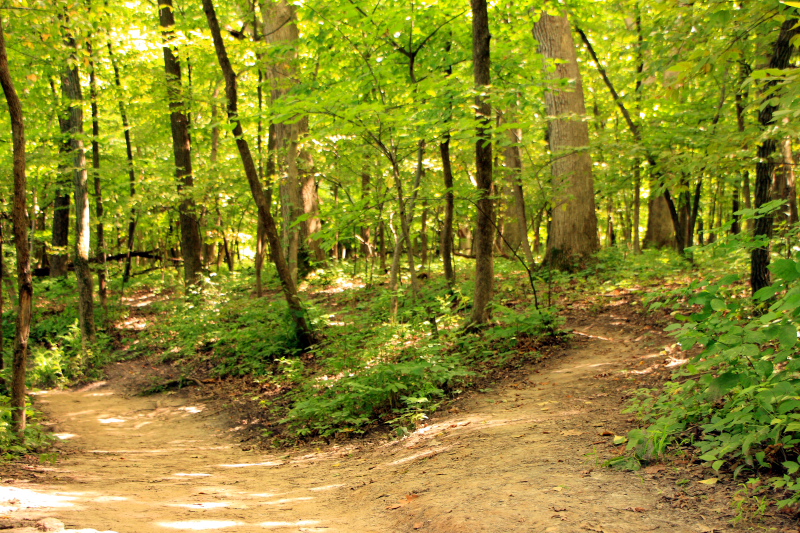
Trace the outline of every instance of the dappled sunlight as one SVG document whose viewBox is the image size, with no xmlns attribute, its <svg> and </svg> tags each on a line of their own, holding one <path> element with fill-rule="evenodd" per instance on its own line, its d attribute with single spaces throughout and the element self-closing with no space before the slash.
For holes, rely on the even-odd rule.
<svg viewBox="0 0 800 533">
<path fill-rule="evenodd" d="M 573 330 L 572 333 L 578 335 L 590 338 L 598 339 L 608 341 L 614 342 L 614 339 L 609 338 L 596 335 L 593 335 L 575 330 Z"/>
<path fill-rule="evenodd" d="M 74 507 L 77 499 L 83 493 L 61 493 L 51 494 L 28 489 L 23 489 L 15 487 L 6 487 L 0 486 L 0 513 L 9 513 L 20 509 L 43 508 L 55 508 Z"/>
<path fill-rule="evenodd" d="M 58 433 L 54 434 L 55 437 L 61 440 L 68 440 L 77 437 L 78 435 L 70 433 Z"/>
<path fill-rule="evenodd" d="M 424 451 L 393 461 L 387 464 L 394 466 L 403 464 L 412 461 L 439 454 L 440 453 L 452 449 L 452 446 L 436 446 Z"/>
<path fill-rule="evenodd" d="M 243 468 L 248 467 L 271 466 L 279 466 L 285 464 L 283 461 L 269 461 L 271 462 L 253 463 L 229 464 L 221 464 L 216 466 L 224 468 Z"/>
<path fill-rule="evenodd" d="M 320 522 L 315 520 L 299 520 L 301 521 L 291 522 L 278 521 L 264 522 L 259 524 L 261 527 L 268 528 L 297 527 L 312 526 L 320 524 Z"/>
<path fill-rule="evenodd" d="M 231 507 L 229 502 L 202 502 L 200 503 L 176 504 L 169 504 L 169 506 L 175 507 L 179 507 L 191 509 L 215 509 Z"/>
<path fill-rule="evenodd" d="M 170 522 L 159 522 L 157 525 L 165 528 L 191 530 L 197 531 L 206 530 L 216 530 L 222 528 L 247 525 L 245 523 L 236 521 L 210 520 L 196 520 L 192 521 Z"/>
<path fill-rule="evenodd" d="M 320 487 L 315 487 L 308 489 L 311 491 L 323 491 L 330 490 L 346 486 L 343 484 L 331 484 L 333 485 L 329 485 Z"/>
<path fill-rule="evenodd" d="M 148 324 L 147 320 L 141 317 L 135 316 L 131 316 L 117 322 L 113 325 L 118 329 L 125 330 L 140 331 L 146 329 Z"/>
<path fill-rule="evenodd" d="M 277 500 L 266 502 L 262 502 L 266 505 L 275 505 L 294 502 L 314 500 L 314 497 L 306 496 L 305 497 L 285 498 Z"/>
<path fill-rule="evenodd" d="M 98 419 L 98 421 L 102 424 L 106 424 L 123 423 L 127 421 L 126 419 L 118 418 L 106 418 L 104 419 Z"/>
<path fill-rule="evenodd" d="M 205 406 L 200 405 L 202 406 L 189 406 L 179 407 L 178 409 L 179 411 L 183 411 L 190 414 L 197 414 L 202 412 L 205 408 Z"/>
</svg>

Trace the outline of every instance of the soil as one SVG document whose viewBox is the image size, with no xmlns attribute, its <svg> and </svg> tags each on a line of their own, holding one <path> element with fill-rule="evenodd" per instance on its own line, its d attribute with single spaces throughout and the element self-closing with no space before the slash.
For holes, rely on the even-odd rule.
<svg viewBox="0 0 800 533">
<path fill-rule="evenodd" d="M 272 453 L 242 445 L 240 433 L 228 424 L 230 398 L 208 398 L 211 387 L 195 387 L 148 396 L 134 394 L 151 383 L 155 370 L 146 359 L 116 364 L 108 371 L 108 379 L 76 390 L 43 392 L 36 397 L 37 407 L 47 413 L 62 441 L 60 459 L 54 464 L 31 464 L 0 483 L 0 528 L 12 531 L 66 531 L 136 533 L 180 531 L 281 532 L 569 532 L 637 533 L 650 532 L 698 533 L 752 531 L 798 532 L 797 522 L 770 511 L 756 523 L 746 521 L 755 514 L 747 501 L 736 505 L 737 485 L 723 479 L 711 485 L 714 473 L 685 458 L 631 472 L 604 467 L 605 462 L 623 451 L 613 441 L 634 426 L 632 417 L 619 411 L 633 389 L 652 381 L 680 356 L 659 327 L 645 324 L 633 311 L 630 295 L 609 294 L 602 306 L 574 304 L 566 311 L 574 341 L 540 363 L 517 373 L 488 391 L 469 393 L 401 440 L 353 441 L 316 448 Z"/>
</svg>

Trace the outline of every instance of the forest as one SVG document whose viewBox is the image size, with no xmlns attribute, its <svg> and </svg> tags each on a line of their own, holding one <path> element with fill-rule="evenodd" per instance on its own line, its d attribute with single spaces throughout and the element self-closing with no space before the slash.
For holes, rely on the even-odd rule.
<svg viewBox="0 0 800 533">
<path fill-rule="evenodd" d="M 7 104 L 0 120 L 0 448 L 9 461 L 47 452 L 54 443 L 47 412 L 30 395 L 102 381 L 115 366 L 141 360 L 169 371 L 149 376 L 138 392 L 151 395 L 218 386 L 229 403 L 246 403 L 262 449 L 286 449 L 375 438 L 408 439 L 464 399 L 492 390 L 580 343 L 615 338 L 610 326 L 591 336 L 582 325 L 612 318 L 667 333 L 654 349 L 668 359 L 651 379 L 627 370 L 622 408 L 636 417 L 614 432 L 606 466 L 635 472 L 683 456 L 715 480 L 744 488 L 737 519 L 759 517 L 768 506 L 793 516 L 800 513 L 800 235 L 795 167 L 800 88 L 796 50 L 800 37 L 800 2 L 696 0 L 527 1 L 185 0 L 11 0 L 0 5 L 0 80 Z"/>
</svg>

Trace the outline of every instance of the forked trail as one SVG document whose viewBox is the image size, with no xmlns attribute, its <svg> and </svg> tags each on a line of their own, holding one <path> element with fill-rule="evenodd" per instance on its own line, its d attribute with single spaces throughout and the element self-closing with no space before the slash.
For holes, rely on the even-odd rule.
<svg viewBox="0 0 800 533">
<path fill-rule="evenodd" d="M 172 531 L 279 532 L 601 532 L 605 533 L 746 531 L 745 526 L 731 526 L 733 514 L 724 487 L 699 484 L 705 474 L 697 468 L 657 466 L 637 472 L 619 472 L 601 466 L 613 450 L 612 439 L 627 432 L 626 416 L 619 414 L 623 392 L 652 365 L 663 363 L 666 338 L 657 330 L 636 325 L 622 312 L 627 302 L 621 298 L 596 317 L 574 308 L 569 325 L 578 332 L 569 347 L 498 390 L 469 396 L 406 439 L 390 442 L 349 444 L 287 455 L 242 450 L 211 405 L 197 400 L 187 391 L 146 397 L 125 395 L 115 376 L 134 363 L 119 364 L 109 380 L 79 390 L 50 392 L 37 396 L 38 406 L 49 414 L 69 450 L 46 474 L 46 483 L 5 481 L 0 487 L 0 506 L 6 521 L 51 517 L 61 520 L 68 530 L 131 533 L 167 533 Z M 775 531 L 791 531 L 775 524 Z"/>
</svg>

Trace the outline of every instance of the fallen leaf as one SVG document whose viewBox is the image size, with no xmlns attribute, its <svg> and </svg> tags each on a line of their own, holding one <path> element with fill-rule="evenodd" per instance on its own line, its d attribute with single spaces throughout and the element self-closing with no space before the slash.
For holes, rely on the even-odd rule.
<svg viewBox="0 0 800 533">
<path fill-rule="evenodd" d="M 642 513 L 643 512 L 647 511 L 647 509 L 642 507 L 628 507 L 630 508 L 625 508 L 625 510 L 629 511 Z"/>
<path fill-rule="evenodd" d="M 389 506 L 386 507 L 386 509 L 390 510 L 394 510 L 399 508 L 403 506 L 403 504 L 399 503 L 397 504 L 393 504 Z"/>
<path fill-rule="evenodd" d="M 628 439 L 627 438 L 623 436 L 615 435 L 613 439 L 613 444 L 616 445 L 620 445 L 626 443 Z"/>
<path fill-rule="evenodd" d="M 699 481 L 699 483 L 709 485 L 713 485 L 717 483 L 718 482 L 718 478 L 710 478 L 708 479 L 707 479 Z"/>
<path fill-rule="evenodd" d="M 598 434 L 600 434 L 600 436 L 613 436 L 614 434 L 613 432 L 606 430 L 604 430 Z"/>
<path fill-rule="evenodd" d="M 551 488 L 554 491 L 561 492 L 563 489 L 563 487 L 559 486 Z"/>
<path fill-rule="evenodd" d="M 561 436 L 579 436 L 584 434 L 584 432 L 577 430 L 569 430 L 561 432 Z"/>
<path fill-rule="evenodd" d="M 553 506 L 552 509 L 556 512 L 560 512 L 567 511 L 567 508 L 565 507 L 561 507 Z"/>
<path fill-rule="evenodd" d="M 424 523 L 422 522 L 418 522 L 414 524 L 413 525 L 413 529 L 420 529 L 423 527 Z"/>
</svg>

